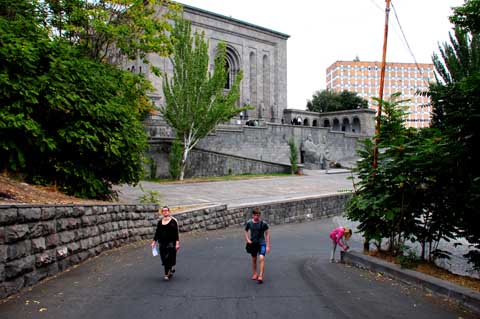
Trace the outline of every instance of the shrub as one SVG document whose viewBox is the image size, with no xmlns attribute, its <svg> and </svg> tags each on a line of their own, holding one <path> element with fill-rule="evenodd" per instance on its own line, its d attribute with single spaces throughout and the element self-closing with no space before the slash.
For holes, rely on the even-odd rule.
<svg viewBox="0 0 480 319">
<path fill-rule="evenodd" d="M 288 144 L 290 148 L 290 158 L 291 170 L 291 174 L 293 174 L 297 173 L 298 169 L 298 163 L 297 165 L 298 157 L 298 153 L 297 148 L 294 141 L 292 137 L 291 137 L 288 142 Z"/>
<path fill-rule="evenodd" d="M 169 172 L 172 179 L 179 179 L 181 171 L 181 162 L 183 154 L 183 146 L 179 139 L 177 137 L 172 143 L 169 156 Z"/>
</svg>

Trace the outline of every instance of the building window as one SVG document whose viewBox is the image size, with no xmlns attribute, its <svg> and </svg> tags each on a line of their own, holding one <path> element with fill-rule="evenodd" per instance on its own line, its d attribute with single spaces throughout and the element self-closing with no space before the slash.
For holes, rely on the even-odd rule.
<svg viewBox="0 0 480 319">
<path fill-rule="evenodd" d="M 240 60 L 239 56 L 236 52 L 235 49 L 230 46 L 227 45 L 226 52 L 226 61 L 225 66 L 227 73 L 227 79 L 225 85 L 225 89 L 230 90 L 232 87 L 236 77 L 240 70 Z"/>
</svg>

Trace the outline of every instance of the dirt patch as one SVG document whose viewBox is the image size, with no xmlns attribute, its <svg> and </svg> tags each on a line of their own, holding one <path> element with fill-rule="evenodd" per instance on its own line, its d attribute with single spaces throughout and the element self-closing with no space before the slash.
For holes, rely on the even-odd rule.
<svg viewBox="0 0 480 319">
<path fill-rule="evenodd" d="M 417 266 L 411 269 L 446 281 L 480 292 L 480 279 L 454 274 L 445 269 L 441 268 L 430 262 L 422 261 Z M 385 252 L 372 251 L 367 254 L 373 257 L 379 258 L 385 261 L 399 265 L 398 260 L 394 257 Z"/>
<path fill-rule="evenodd" d="M 112 202 L 107 202 L 88 199 L 83 199 L 66 195 L 56 190 L 55 187 L 48 187 L 29 184 L 17 179 L 4 175 L 0 175 L 0 204 L 107 204 Z"/>
<path fill-rule="evenodd" d="M 0 175 L 0 205 L 8 205 L 25 204 L 36 205 L 73 204 L 122 204 L 119 202 L 112 202 L 78 198 L 73 196 L 69 196 L 60 192 L 53 187 L 48 187 L 36 185 L 32 185 L 11 177 L 3 175 Z M 174 214 L 191 210 L 203 208 L 211 206 L 210 204 L 199 204 L 195 205 L 181 205 L 183 206 L 170 207 L 171 212 Z"/>
</svg>

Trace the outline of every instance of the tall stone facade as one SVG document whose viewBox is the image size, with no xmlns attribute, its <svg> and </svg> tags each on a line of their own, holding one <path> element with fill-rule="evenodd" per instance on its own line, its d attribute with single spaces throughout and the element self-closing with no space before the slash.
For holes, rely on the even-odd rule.
<svg viewBox="0 0 480 319">
<path fill-rule="evenodd" d="M 242 119 L 262 120 L 270 122 L 280 122 L 283 114 L 283 110 L 287 108 L 287 43 L 288 35 L 235 19 L 190 6 L 184 5 L 184 18 L 190 21 L 194 30 L 205 34 L 205 39 L 209 42 L 210 58 L 210 68 L 213 72 L 215 52 L 220 42 L 225 42 L 227 47 L 226 61 L 229 72 L 229 80 L 226 84 L 226 90 L 232 84 L 235 76 L 239 71 L 243 71 L 243 79 L 241 83 L 239 106 L 250 105 L 255 108 L 242 115 Z M 162 83 L 163 79 L 154 75 L 139 61 L 133 61 L 127 66 L 131 71 L 144 73 L 157 90 L 150 95 L 157 107 L 162 107 L 164 103 L 164 96 L 162 90 Z M 173 68 L 168 58 L 163 58 L 152 54 L 148 59 L 156 66 L 165 71 L 169 75 L 173 73 Z"/>
<path fill-rule="evenodd" d="M 300 155 L 298 164 L 303 164 L 306 169 L 317 169 L 326 168 L 329 163 L 336 163 L 346 167 L 354 167 L 357 157 L 358 141 L 373 135 L 374 111 L 359 110 L 323 114 L 297 110 L 287 109 L 287 45 L 288 35 L 262 27 L 190 6 L 184 6 L 184 18 L 191 21 L 193 30 L 203 34 L 209 43 L 210 57 L 209 68 L 213 71 L 215 54 L 220 42 L 224 42 L 227 47 L 226 61 L 229 73 L 226 89 L 231 85 L 237 73 L 243 71 L 238 106 L 249 105 L 254 107 L 228 123 L 223 123 L 197 144 L 190 157 L 186 173 L 186 177 L 254 173 L 281 172 L 289 171 L 290 161 L 290 148 L 287 141 L 293 139 Z M 152 166 L 147 168 L 154 177 L 169 177 L 168 165 L 170 146 L 175 134 L 163 119 L 155 114 L 145 122 L 149 138 L 150 148 L 146 155 L 152 160 Z M 143 73 L 157 90 L 149 94 L 157 107 L 161 108 L 164 104 L 162 85 L 163 78 L 155 77 L 141 61 L 133 61 L 127 66 L 130 71 Z M 173 74 L 173 67 L 168 58 L 151 55 L 149 59 L 151 63 L 167 73 L 167 77 Z"/>
</svg>

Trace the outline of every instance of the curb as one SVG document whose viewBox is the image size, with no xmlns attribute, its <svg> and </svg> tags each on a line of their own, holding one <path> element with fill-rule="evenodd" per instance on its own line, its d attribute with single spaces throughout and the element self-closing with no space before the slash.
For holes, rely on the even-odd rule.
<svg viewBox="0 0 480 319">
<path fill-rule="evenodd" d="M 426 274 L 407 269 L 403 269 L 398 265 L 386 262 L 377 258 L 365 255 L 358 252 L 351 251 L 341 253 L 341 262 L 361 268 L 379 272 L 408 284 L 413 285 L 419 288 L 456 301 L 473 311 L 480 313 L 480 293 L 468 288 L 462 287 Z"/>
</svg>

